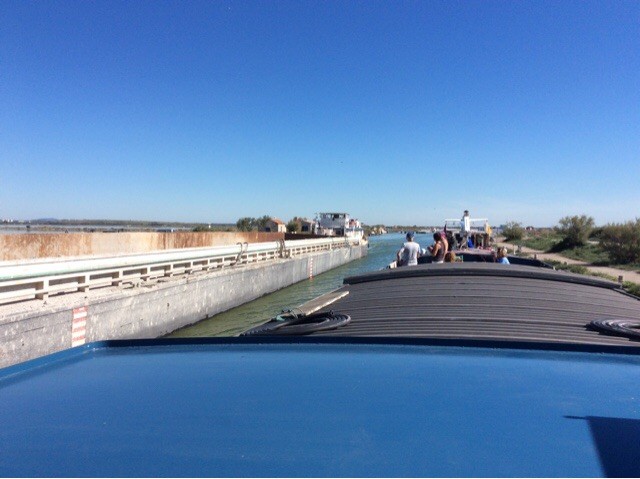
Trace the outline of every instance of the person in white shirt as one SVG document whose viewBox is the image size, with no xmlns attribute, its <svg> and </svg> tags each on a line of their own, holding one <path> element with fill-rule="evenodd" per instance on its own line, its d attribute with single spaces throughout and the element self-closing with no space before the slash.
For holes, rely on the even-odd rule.
<svg viewBox="0 0 640 479">
<path fill-rule="evenodd" d="M 407 241 L 403 245 L 401 249 L 397 253 L 397 266 L 413 266 L 418 264 L 418 257 L 420 256 L 421 250 L 419 244 L 414 241 L 414 232 L 409 232 L 406 236 Z"/>
<path fill-rule="evenodd" d="M 469 211 L 465 209 L 463 216 L 461 220 L 461 236 L 462 238 L 460 246 L 465 249 L 468 245 L 468 241 L 471 230 Z"/>
</svg>

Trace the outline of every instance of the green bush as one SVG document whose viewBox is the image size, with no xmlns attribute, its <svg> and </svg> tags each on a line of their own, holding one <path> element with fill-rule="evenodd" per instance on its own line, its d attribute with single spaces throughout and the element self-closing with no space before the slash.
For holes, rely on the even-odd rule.
<svg viewBox="0 0 640 479">
<path fill-rule="evenodd" d="M 301 223 L 293 219 L 287 223 L 286 228 L 288 233 L 297 233 L 301 231 Z"/>
<path fill-rule="evenodd" d="M 628 293 L 640 298 L 640 284 L 633 283 L 633 282 L 626 281 L 622 284 L 624 288 Z"/>
<path fill-rule="evenodd" d="M 506 241 L 521 240 L 524 236 L 524 229 L 521 223 L 511 221 L 506 223 L 502 231 Z"/>
<path fill-rule="evenodd" d="M 570 248 L 587 244 L 588 239 L 595 225 L 593 217 L 582 215 L 580 216 L 568 216 L 560 219 L 559 224 L 555 229 L 563 238 L 563 246 L 566 248 Z"/>
<path fill-rule="evenodd" d="M 622 224 L 608 224 L 604 227 L 600 237 L 600 246 L 610 257 L 616 263 L 622 264 L 635 263 L 640 263 L 640 217 L 633 221 L 629 221 Z"/>
<path fill-rule="evenodd" d="M 253 229 L 255 222 L 255 218 L 249 217 L 243 217 L 238 220 L 236 224 L 238 231 L 250 231 Z"/>
<path fill-rule="evenodd" d="M 604 228 L 605 227 L 599 226 L 601 227 L 594 227 L 590 234 L 589 239 L 595 240 L 599 240 Z"/>
<path fill-rule="evenodd" d="M 552 250 L 556 245 L 562 241 L 562 238 L 555 233 L 543 232 L 541 233 L 536 232 L 532 233 L 527 233 L 527 236 L 522 240 L 522 245 L 536 250 L 547 251 Z"/>
<path fill-rule="evenodd" d="M 265 229 L 268 221 L 272 218 L 268 215 L 263 215 L 262 217 L 258 218 L 255 219 L 254 227 L 256 227 L 259 231 Z"/>
<path fill-rule="evenodd" d="M 259 218 L 249 217 L 242 217 L 236 222 L 236 226 L 239 232 L 240 231 L 265 230 L 264 229 L 267 223 L 271 218 L 269 215 L 265 215 Z"/>
</svg>

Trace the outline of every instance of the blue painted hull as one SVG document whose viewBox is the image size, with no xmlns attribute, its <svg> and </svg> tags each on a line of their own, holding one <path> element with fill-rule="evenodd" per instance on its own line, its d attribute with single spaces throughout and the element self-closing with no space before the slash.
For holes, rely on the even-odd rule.
<svg viewBox="0 0 640 479">
<path fill-rule="evenodd" d="M 314 340 L 310 339 L 247 341 L 235 339 L 95 343 L 0 371 L 0 476 L 364 476 L 640 476 L 640 356 L 630 348 L 610 348 L 604 353 L 588 352 L 588 348 L 562 346 L 542 348 L 525 344 L 478 343 L 447 341 Z"/>
</svg>

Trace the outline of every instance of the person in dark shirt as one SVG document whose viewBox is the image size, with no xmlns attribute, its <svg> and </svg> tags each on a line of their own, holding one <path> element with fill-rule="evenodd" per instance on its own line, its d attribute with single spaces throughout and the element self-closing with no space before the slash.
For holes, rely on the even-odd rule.
<svg viewBox="0 0 640 479">
<path fill-rule="evenodd" d="M 442 238 L 442 234 L 440 232 L 436 232 L 433 236 L 434 240 L 434 244 L 428 248 L 431 254 L 432 258 L 432 263 L 443 263 L 445 254 L 447 250 L 447 247 Z"/>
</svg>

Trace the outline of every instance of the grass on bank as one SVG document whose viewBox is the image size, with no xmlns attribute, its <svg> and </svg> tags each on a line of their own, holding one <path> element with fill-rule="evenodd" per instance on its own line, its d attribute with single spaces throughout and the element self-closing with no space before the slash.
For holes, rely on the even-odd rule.
<svg viewBox="0 0 640 479">
<path fill-rule="evenodd" d="M 553 266 L 558 270 L 563 270 L 578 274 L 595 276 L 617 282 L 617 278 L 609 275 L 590 271 L 587 267 L 581 265 L 567 264 L 561 262 L 549 260 L 545 260 L 545 262 Z M 629 281 L 624 281 L 622 285 L 624 290 L 628 293 L 639 298 L 640 298 L 640 285 Z"/>
<path fill-rule="evenodd" d="M 639 298 L 640 298 L 640 285 L 638 284 L 627 281 L 626 281 L 624 282 L 623 283 L 623 287 L 625 291 Z"/>
<path fill-rule="evenodd" d="M 596 244 L 586 244 L 586 245 L 563 249 L 564 248 L 559 247 L 551 252 L 556 252 L 568 258 L 586 262 L 595 266 L 608 266 L 612 264 L 608 254 L 604 251 Z"/>
<path fill-rule="evenodd" d="M 595 266 L 614 266 L 617 268 L 632 271 L 640 271 L 640 264 L 617 264 L 612 262 L 607 252 L 602 250 L 598 244 L 591 243 L 581 246 L 567 248 L 564 243 L 562 236 L 554 232 L 548 233 L 540 233 L 526 236 L 520 240 L 514 240 L 510 242 L 516 245 L 520 245 L 548 253 L 556 253 L 568 258 L 586 262 Z"/>
<path fill-rule="evenodd" d="M 523 246 L 542 251 L 548 252 L 563 240 L 560 236 L 551 234 L 538 234 L 534 236 L 526 236 L 520 240 L 512 240 L 511 243 L 515 244 L 519 244 Z"/>
</svg>

